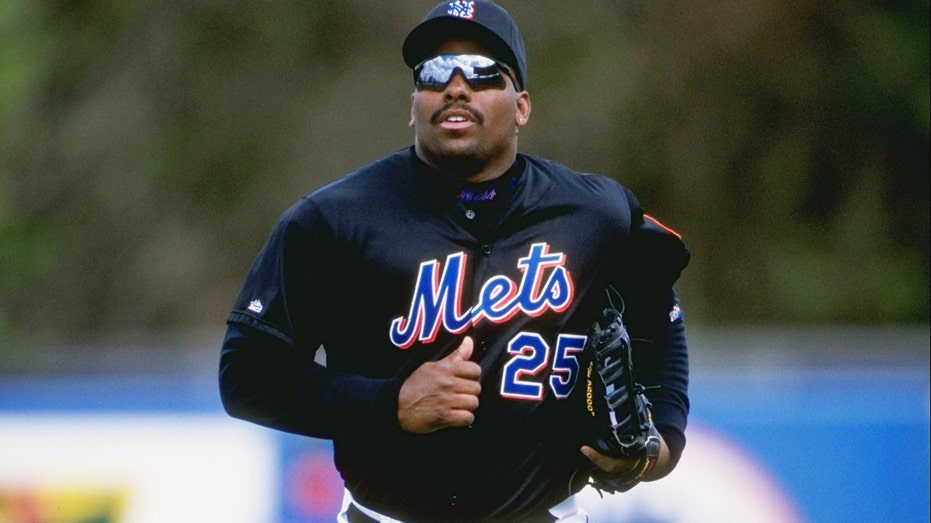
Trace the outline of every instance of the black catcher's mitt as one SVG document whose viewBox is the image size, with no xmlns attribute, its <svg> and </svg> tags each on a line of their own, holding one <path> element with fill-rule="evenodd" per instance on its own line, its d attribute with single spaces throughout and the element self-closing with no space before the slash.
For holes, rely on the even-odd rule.
<svg viewBox="0 0 931 523">
<path fill-rule="evenodd" d="M 619 476 L 609 474 L 596 467 L 591 474 L 594 486 L 600 490 L 612 492 L 624 492 L 634 487 L 650 470 L 656 462 L 660 446 L 659 434 L 653 425 L 650 409 L 651 405 L 644 395 L 644 387 L 635 381 L 631 339 L 623 322 L 621 313 L 612 307 L 603 310 L 602 316 L 589 330 L 584 351 L 585 361 L 585 403 L 591 429 L 595 433 L 587 443 L 602 454 L 614 457 L 639 458 L 632 470 Z"/>
</svg>

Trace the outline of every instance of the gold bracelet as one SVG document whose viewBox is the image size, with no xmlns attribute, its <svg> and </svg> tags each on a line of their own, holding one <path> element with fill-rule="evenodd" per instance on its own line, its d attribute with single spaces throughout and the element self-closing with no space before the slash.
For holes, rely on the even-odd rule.
<svg viewBox="0 0 931 523">
<path fill-rule="evenodd" d="M 630 474 L 639 468 L 640 468 L 640 462 L 643 458 L 638 458 L 638 460 L 634 462 L 633 466 L 628 470 L 623 473 L 619 474 L 619 476 L 626 476 Z"/>
</svg>

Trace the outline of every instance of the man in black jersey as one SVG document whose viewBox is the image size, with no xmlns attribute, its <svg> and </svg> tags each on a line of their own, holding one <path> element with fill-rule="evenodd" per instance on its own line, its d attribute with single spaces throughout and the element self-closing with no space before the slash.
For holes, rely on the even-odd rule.
<svg viewBox="0 0 931 523">
<path fill-rule="evenodd" d="M 531 111 L 524 43 L 509 13 L 490 1 L 445 1 L 430 11 L 404 42 L 402 55 L 415 74 L 410 121 L 415 142 L 306 195 L 283 214 L 254 263 L 231 312 L 220 360 L 220 395 L 230 415 L 279 430 L 333 441 L 335 464 L 346 484 L 340 522 L 588 522 L 574 495 L 587 484 L 593 468 L 620 476 L 637 467 L 637 460 L 611 458 L 596 452 L 579 432 L 580 355 L 588 328 L 605 304 L 605 288 L 616 288 L 624 300 L 624 319 L 633 338 L 648 340 L 635 351 L 638 381 L 646 386 L 655 425 L 663 438 L 659 459 L 642 481 L 657 480 L 672 471 L 684 447 L 688 409 L 688 359 L 682 316 L 673 286 L 690 257 L 679 236 L 646 214 L 630 191 L 605 176 L 581 174 L 552 161 L 518 152 L 518 131 L 529 122 Z M 314 361 L 319 347 L 325 351 L 326 365 Z"/>
</svg>

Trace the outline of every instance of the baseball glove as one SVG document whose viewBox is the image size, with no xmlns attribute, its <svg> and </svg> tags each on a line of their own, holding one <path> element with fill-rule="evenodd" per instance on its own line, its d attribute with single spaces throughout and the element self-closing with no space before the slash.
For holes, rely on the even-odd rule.
<svg viewBox="0 0 931 523">
<path fill-rule="evenodd" d="M 652 468 L 658 456 L 660 445 L 660 436 L 653 424 L 650 410 L 651 405 L 644 394 L 645 388 L 635 381 L 631 339 L 623 322 L 621 312 L 609 306 L 588 332 L 583 355 L 586 361 L 585 373 L 586 377 L 585 403 L 592 435 L 587 443 L 599 452 L 612 457 L 639 458 L 634 467 L 626 473 L 619 475 L 609 474 L 597 467 L 591 472 L 592 484 L 600 490 L 611 492 L 622 492 L 633 488 Z"/>
</svg>

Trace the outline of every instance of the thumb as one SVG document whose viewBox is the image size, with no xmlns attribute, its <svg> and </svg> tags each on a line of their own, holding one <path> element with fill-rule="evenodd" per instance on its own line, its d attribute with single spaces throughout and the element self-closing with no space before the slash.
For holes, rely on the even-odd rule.
<svg viewBox="0 0 931 523">
<path fill-rule="evenodd" d="M 466 336 L 462 342 L 459 346 L 450 356 L 463 361 L 468 361 L 473 353 L 474 343 L 470 336 Z"/>
</svg>

